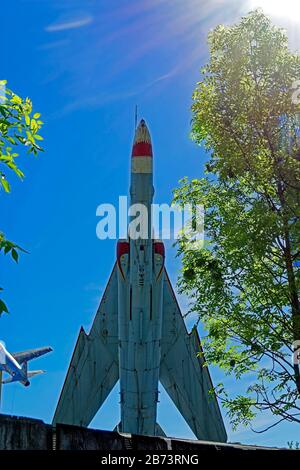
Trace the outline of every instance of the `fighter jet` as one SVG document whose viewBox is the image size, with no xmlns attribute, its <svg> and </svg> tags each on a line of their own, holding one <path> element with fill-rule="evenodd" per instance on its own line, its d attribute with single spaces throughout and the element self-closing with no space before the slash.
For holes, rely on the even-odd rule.
<svg viewBox="0 0 300 470">
<path fill-rule="evenodd" d="M 42 370 L 28 371 L 27 368 L 27 363 L 31 360 L 48 353 L 52 351 L 52 347 L 46 347 L 24 351 L 22 352 L 12 353 L 12 354 L 7 351 L 3 343 L 0 342 L 0 377 L 4 371 L 11 376 L 7 379 L 1 381 L 2 384 L 5 384 L 18 381 L 26 387 L 30 385 L 29 379 L 34 376 L 46 372 Z"/>
<path fill-rule="evenodd" d="M 227 437 L 217 400 L 211 391 L 213 387 L 208 369 L 205 364 L 200 341 L 196 327 L 188 333 L 165 267 L 165 249 L 162 241 L 152 239 L 151 207 L 153 199 L 153 156 L 151 138 L 145 121 L 141 120 L 136 128 L 131 157 L 130 205 L 141 204 L 147 209 L 148 217 L 141 220 L 141 237 L 136 237 L 129 229 L 128 238 L 118 241 L 114 266 L 89 334 L 81 328 L 52 423 L 62 423 L 87 427 L 117 382 L 120 381 L 120 402 L 121 420 L 116 429 L 121 432 L 144 435 L 165 435 L 157 421 L 157 405 L 159 401 L 159 380 L 198 439 L 225 442 Z"/>
</svg>

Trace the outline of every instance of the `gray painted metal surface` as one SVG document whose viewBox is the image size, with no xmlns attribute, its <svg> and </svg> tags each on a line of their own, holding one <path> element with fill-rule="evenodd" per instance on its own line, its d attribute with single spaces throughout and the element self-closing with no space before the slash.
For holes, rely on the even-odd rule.
<svg viewBox="0 0 300 470">
<path fill-rule="evenodd" d="M 216 398 L 207 392 L 213 387 L 208 367 L 203 367 L 204 361 L 203 356 L 199 356 L 199 352 L 202 352 L 201 342 L 196 328 L 188 333 L 177 301 L 169 279 L 165 270 L 164 284 L 163 321 L 160 373 L 159 380 L 198 439 L 221 441 L 226 441 L 226 434 L 221 413 Z"/>
<path fill-rule="evenodd" d="M 197 331 L 188 334 L 174 293 L 164 267 L 165 256 L 163 242 L 151 239 L 152 221 L 150 217 L 141 219 L 141 236 L 136 238 L 130 229 L 128 240 L 119 240 L 117 247 L 117 259 L 92 327 L 88 335 L 81 329 L 54 417 L 53 423 L 87 426 L 103 403 L 116 382 L 120 378 L 120 395 L 121 421 L 118 429 L 123 432 L 142 435 L 164 434 L 162 430 L 156 423 L 159 379 L 185 420 L 199 439 L 226 441 L 227 437 L 217 400 L 209 391 L 212 387 L 208 369 L 203 367 L 203 358 L 198 357 L 201 346 Z M 136 131 L 131 160 L 131 207 L 142 203 L 150 215 L 153 196 L 152 147 L 149 132 L 143 119 Z"/>
<path fill-rule="evenodd" d="M 113 270 L 101 301 L 89 335 L 81 328 L 55 414 L 54 421 L 81 426 L 87 426 L 103 403 L 118 380 L 119 376 L 118 363 L 118 325 L 117 286 L 116 265 Z"/>
</svg>

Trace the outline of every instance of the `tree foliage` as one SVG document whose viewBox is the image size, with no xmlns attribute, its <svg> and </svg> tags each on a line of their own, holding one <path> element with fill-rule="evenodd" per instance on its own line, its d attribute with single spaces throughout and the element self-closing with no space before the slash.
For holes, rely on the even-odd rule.
<svg viewBox="0 0 300 470">
<path fill-rule="evenodd" d="M 257 412 L 269 410 L 277 417 L 276 424 L 284 419 L 300 423 L 299 393 L 300 389 L 299 365 L 292 358 L 295 346 L 300 339 L 300 270 L 297 261 L 300 257 L 300 161 L 299 118 L 300 106 L 292 98 L 294 81 L 300 79 L 300 56 L 289 51 L 286 33 L 275 27 L 262 11 L 256 10 L 231 27 L 219 26 L 209 34 L 210 61 L 202 71 L 203 75 L 194 92 L 192 110 L 193 116 L 192 135 L 196 142 L 205 146 L 211 157 L 206 164 L 206 178 L 192 180 L 184 179 L 175 193 L 175 201 L 179 204 L 204 204 L 206 238 L 210 241 L 201 250 L 192 250 L 187 239 L 183 236 L 178 244 L 183 261 L 180 289 L 192 298 L 192 310 L 199 313 L 207 332 L 205 340 L 206 362 L 220 366 L 228 374 L 247 383 L 243 394 L 231 397 L 222 383 L 215 388 L 226 409 L 233 425 L 249 424 Z"/>
<path fill-rule="evenodd" d="M 0 188 L 6 192 L 10 192 L 11 188 L 8 176 L 10 174 L 15 174 L 19 179 L 24 179 L 24 173 L 17 164 L 18 150 L 18 146 L 27 147 L 27 153 L 37 155 L 42 149 L 38 143 L 42 138 L 38 133 L 43 123 L 40 119 L 40 114 L 32 112 L 32 103 L 29 98 L 23 99 L 6 87 L 6 80 L 0 81 Z M 6 239 L 4 233 L 0 230 L 0 252 L 6 255 L 9 253 L 14 261 L 18 263 L 19 251 L 24 251 L 20 246 L 13 242 Z M 2 299 L 0 299 L 0 315 L 4 312 L 8 312 L 8 308 Z"/>
</svg>

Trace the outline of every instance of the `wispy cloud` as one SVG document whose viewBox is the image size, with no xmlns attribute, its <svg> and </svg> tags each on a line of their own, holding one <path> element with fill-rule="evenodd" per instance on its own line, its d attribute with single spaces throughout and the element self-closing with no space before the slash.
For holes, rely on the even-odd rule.
<svg viewBox="0 0 300 470">
<path fill-rule="evenodd" d="M 41 45 L 36 48 L 39 50 L 49 50 L 63 47 L 71 43 L 70 42 L 68 39 L 63 39 L 63 40 L 46 43 Z"/>
<path fill-rule="evenodd" d="M 92 23 L 93 19 L 94 18 L 90 15 L 83 17 L 55 23 L 49 25 L 44 29 L 48 32 L 56 32 L 68 30 L 73 29 L 77 29 Z"/>
<path fill-rule="evenodd" d="M 68 42 L 59 42 L 55 34 L 47 35 L 54 40 L 41 45 L 39 49 L 46 50 L 48 77 L 44 84 L 57 79 L 62 79 L 61 91 L 65 94 L 65 101 L 54 111 L 53 116 L 57 118 L 79 109 L 103 106 L 110 102 L 129 99 L 141 95 L 159 93 L 173 79 L 181 74 L 194 74 L 207 59 L 208 51 L 206 40 L 208 31 L 220 23 L 231 24 L 239 20 L 240 16 L 249 10 L 250 0 L 195 0 L 149 0 L 143 2 L 134 0 L 120 7 L 118 2 L 112 2 L 112 8 L 100 8 L 89 5 L 89 11 L 72 10 L 72 14 L 60 5 L 57 20 L 45 28 L 48 33 L 66 32 L 63 38 L 58 38 Z M 92 23 L 92 25 L 84 30 L 84 34 L 68 34 Z M 124 79 L 129 73 L 131 78 L 126 78 L 126 86 L 123 87 Z"/>
<path fill-rule="evenodd" d="M 93 108 L 106 105 L 107 103 L 124 100 L 130 98 L 141 95 L 154 86 L 154 85 L 169 79 L 177 72 L 177 68 L 170 71 L 134 89 L 130 90 L 119 90 L 113 93 L 105 93 L 101 92 L 81 97 L 81 95 L 78 99 L 74 99 L 68 103 L 62 108 L 60 110 L 56 110 L 50 118 L 54 119 L 60 118 L 70 113 L 79 109 L 86 108 Z"/>
</svg>

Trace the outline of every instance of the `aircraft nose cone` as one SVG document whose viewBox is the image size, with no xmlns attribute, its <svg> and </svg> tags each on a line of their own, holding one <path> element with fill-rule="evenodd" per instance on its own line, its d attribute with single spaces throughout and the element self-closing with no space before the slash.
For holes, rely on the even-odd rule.
<svg viewBox="0 0 300 470">
<path fill-rule="evenodd" d="M 143 156 L 152 157 L 152 149 L 151 138 L 150 133 L 144 119 L 142 119 L 136 129 L 135 134 L 132 151 L 132 157 L 141 157 Z"/>
</svg>

